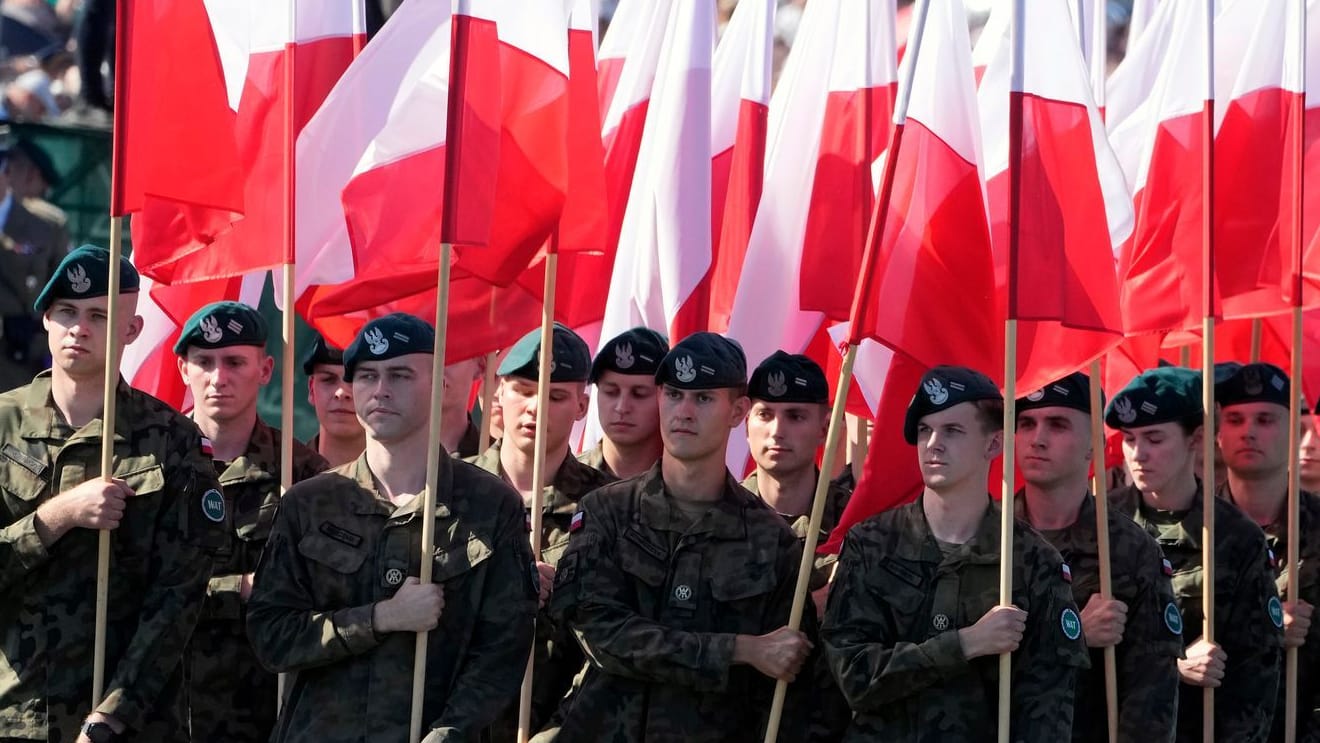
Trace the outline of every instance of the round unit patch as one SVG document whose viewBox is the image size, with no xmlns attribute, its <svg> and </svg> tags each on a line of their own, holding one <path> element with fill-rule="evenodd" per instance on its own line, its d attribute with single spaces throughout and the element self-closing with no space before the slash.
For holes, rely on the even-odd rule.
<svg viewBox="0 0 1320 743">
<path fill-rule="evenodd" d="M 387 584 L 391 586 L 396 586 L 402 583 L 404 579 L 404 574 L 402 570 L 398 568 L 392 568 L 387 570 L 384 577 Z"/>
<path fill-rule="evenodd" d="M 206 518 L 216 523 L 220 523 L 224 522 L 226 515 L 226 508 L 224 498 L 221 492 L 215 489 L 209 489 L 202 495 L 201 502 L 202 511 Z"/>
<path fill-rule="evenodd" d="M 1267 607 L 1270 618 L 1277 629 L 1282 629 L 1284 624 L 1284 619 L 1283 608 L 1279 599 L 1277 596 L 1271 596 L 1267 604 Z"/>
<path fill-rule="evenodd" d="M 1181 615 L 1175 604 L 1171 601 L 1164 609 L 1163 616 L 1166 626 L 1172 634 L 1181 636 L 1183 629 L 1183 623 Z"/>
<path fill-rule="evenodd" d="M 947 615 L 942 613 L 940 614 L 936 614 L 932 619 L 932 624 L 935 630 L 942 632 L 948 630 L 950 625 L 950 621 Z"/>
<path fill-rule="evenodd" d="M 690 600 L 692 596 L 692 590 L 687 584 L 675 586 L 674 595 L 677 600 L 686 602 Z"/>
<path fill-rule="evenodd" d="M 1082 626 L 1078 614 L 1071 608 L 1065 608 L 1061 614 L 1060 619 L 1061 626 L 1063 633 L 1068 640 L 1076 640 L 1081 636 L 1082 630 Z"/>
</svg>

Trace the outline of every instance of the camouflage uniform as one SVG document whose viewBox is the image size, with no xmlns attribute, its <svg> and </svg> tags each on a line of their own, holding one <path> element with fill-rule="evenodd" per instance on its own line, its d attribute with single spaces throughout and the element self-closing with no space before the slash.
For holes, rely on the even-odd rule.
<svg viewBox="0 0 1320 743">
<path fill-rule="evenodd" d="M 1279 625 L 1270 617 L 1271 607 L 1279 608 L 1263 532 L 1229 502 L 1216 498 L 1215 592 L 1216 604 L 1215 641 L 1227 655 L 1224 681 L 1215 694 L 1215 739 L 1248 743 L 1266 741 L 1275 707 L 1281 664 L 1281 613 Z M 1191 508 L 1183 515 L 1157 511 L 1146 506 L 1134 485 L 1114 493 L 1114 505 L 1157 539 L 1173 570 L 1172 586 L 1182 616 L 1184 648 L 1200 637 L 1203 624 L 1202 599 L 1204 589 L 1201 546 L 1203 498 L 1198 479 L 1198 490 Z M 1203 688 L 1180 684 L 1177 741 L 1190 743 L 1202 741 Z"/>
<path fill-rule="evenodd" d="M 232 507 L 234 534 L 232 549 L 218 554 L 201 618 L 189 644 L 187 660 L 189 719 L 192 736 L 196 741 L 268 741 L 276 721 L 277 678 L 262 668 L 253 654 L 246 633 L 246 607 L 240 596 L 242 575 L 256 571 L 258 560 L 271 530 L 280 495 L 280 431 L 258 420 L 244 454 L 227 464 L 215 462 L 221 486 Z M 295 441 L 293 455 L 293 482 L 303 481 L 328 468 L 324 458 Z"/>
<path fill-rule="evenodd" d="M 974 538 L 946 556 L 933 536 L 923 512 L 923 496 L 917 502 L 883 512 L 852 528 L 844 541 L 834 587 L 830 595 L 821 635 L 832 670 L 857 715 L 844 740 L 938 742 L 991 740 L 996 726 L 999 660 L 995 655 L 967 660 L 957 630 L 971 626 L 999 602 L 1000 508 L 991 502 Z M 1013 603 L 1027 613 L 1027 625 L 1020 649 L 1013 653 L 1012 740 L 1059 743 L 1072 735 L 1074 688 L 1079 670 L 1088 664 L 1076 607 L 1057 552 L 1029 526 L 1019 521 L 1015 529 L 1014 548 Z"/>
<path fill-rule="evenodd" d="M 201 612 L 214 552 L 227 540 L 226 510 L 209 457 L 203 453 L 200 435 L 193 423 L 157 400 L 120 382 L 117 398 L 114 474 L 134 490 L 119 527 L 111 533 L 105 698 L 96 709 L 127 724 L 133 741 L 187 741 L 181 663 L 186 643 Z M 82 721 L 90 713 L 98 532 L 76 527 L 48 548 L 42 547 L 33 523 L 37 507 L 63 491 L 100 475 L 101 421 L 97 419 L 77 430 L 68 425 L 52 402 L 50 372 L 42 372 L 31 384 L 0 396 L 0 495 L 4 526 L 0 540 L 0 631 L 5 638 L 0 658 L 0 737 L 68 743 L 77 738 Z"/>
<path fill-rule="evenodd" d="M 260 563 L 248 607 L 248 631 L 256 656 L 269 670 L 288 673 L 284 708 L 272 740 L 329 743 L 404 740 L 409 724 L 416 634 L 410 632 L 376 633 L 371 622 L 375 604 L 392 596 L 407 576 L 418 576 L 421 538 L 421 496 L 398 508 L 377 492 L 364 455 L 356 461 L 297 484 L 281 499 L 273 529 Z M 445 604 L 437 629 L 430 631 L 424 717 L 428 743 L 470 740 L 516 697 L 530 647 L 537 592 L 521 503 L 505 484 L 467 464 L 442 457 L 438 485 L 433 580 L 444 585 Z"/>
<path fill-rule="evenodd" d="M 839 522 L 845 508 L 851 495 L 851 491 L 844 489 L 837 480 L 832 480 L 828 486 L 825 508 L 818 537 L 818 545 L 823 545 L 827 540 L 830 533 Z M 837 561 L 837 554 L 818 554 L 814 559 L 815 568 L 809 589 L 814 591 L 825 586 L 828 582 L 833 566 Z M 804 540 L 810 523 L 810 513 L 805 515 L 793 516 L 782 514 L 796 536 Z M 757 473 L 753 472 L 740 484 L 754 494 L 760 495 L 757 483 Z"/>
<path fill-rule="evenodd" d="M 1123 641 L 1115 647 L 1119 720 L 1118 741 L 1173 741 L 1176 728 L 1176 706 L 1179 682 L 1176 659 L 1182 656 L 1182 626 L 1162 554 L 1155 540 L 1126 516 L 1111 510 L 1108 515 L 1113 597 L 1128 607 Z M 1084 607 L 1099 591 L 1099 558 L 1094 497 L 1086 496 L 1074 524 L 1063 529 L 1039 532 L 1059 552 L 1071 571 L 1073 597 L 1078 607 Z M 1090 649 L 1090 669 L 1079 674 L 1074 705 L 1073 742 L 1103 743 L 1108 740 L 1103 648 Z M 1019 515 L 1026 514 L 1026 498 L 1018 497 Z"/>
<path fill-rule="evenodd" d="M 458 444 L 453 456 L 463 459 L 476 456 L 480 453 L 481 439 L 481 433 L 479 428 L 470 415 L 467 418 L 467 424 L 463 435 Z"/>
<path fill-rule="evenodd" d="M 577 460 L 581 463 L 600 471 L 611 477 L 617 479 L 617 475 L 611 469 L 605 459 L 603 451 L 603 442 L 598 442 L 594 447 L 577 455 Z"/>
<path fill-rule="evenodd" d="M 749 666 L 732 664 L 736 634 L 761 635 L 787 624 L 802 548 L 780 517 L 728 477 L 722 499 L 713 503 L 710 511 L 686 528 L 669 498 L 658 465 L 641 477 L 608 485 L 582 499 L 579 523 L 560 562 L 551 603 L 554 616 L 575 631 L 591 662 L 563 706 L 560 740 L 665 743 L 761 741 L 775 683 Z M 806 685 L 792 684 L 780 736 L 785 741 L 804 740 Z M 814 639 L 814 613 L 806 612 L 802 628 Z"/>
<path fill-rule="evenodd" d="M 566 629 L 556 627 L 548 612 L 540 611 L 537 622 L 533 679 L 531 731 L 536 732 L 549 724 L 562 699 L 572 686 L 573 678 L 583 667 L 585 660 L 580 647 Z M 544 489 L 541 561 L 556 566 L 568 545 L 572 518 L 583 495 L 615 480 L 611 476 L 582 464 L 570 455 L 566 454 L 553 483 Z M 518 710 L 516 702 L 491 729 L 491 741 L 513 740 L 516 735 Z M 500 442 L 496 442 L 483 455 L 469 460 L 488 472 L 504 477 L 500 462 Z M 530 508 L 527 518 L 530 529 Z"/>
</svg>

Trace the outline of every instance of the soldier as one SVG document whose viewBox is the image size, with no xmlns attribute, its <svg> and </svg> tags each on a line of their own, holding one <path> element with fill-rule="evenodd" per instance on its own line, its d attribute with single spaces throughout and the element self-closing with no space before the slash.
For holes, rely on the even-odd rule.
<svg viewBox="0 0 1320 743">
<path fill-rule="evenodd" d="M 538 587 L 520 499 L 507 485 L 467 463 L 441 456 L 437 493 L 433 583 L 419 584 L 422 492 L 426 486 L 433 329 L 415 317 L 396 313 L 369 322 L 345 352 L 345 376 L 353 383 L 355 406 L 367 432 L 366 450 L 358 460 L 295 485 L 282 499 L 248 604 L 248 629 L 256 655 L 270 670 L 288 673 L 285 701 L 273 740 L 330 743 L 404 739 L 408 731 L 416 632 L 430 631 L 423 716 L 427 743 L 470 741 L 516 696 L 531 642 Z"/>
<path fill-rule="evenodd" d="M 1301 425 L 1299 449 L 1299 467 L 1302 490 L 1313 493 L 1320 493 L 1320 419 L 1307 407 L 1303 407 L 1301 414 Z"/>
<path fill-rule="evenodd" d="M 355 411 L 351 384 L 344 379 L 343 351 L 332 346 L 318 334 L 303 364 L 303 370 L 308 379 L 308 401 L 315 409 L 319 428 L 317 434 L 307 445 L 326 459 L 330 466 L 337 467 L 355 460 L 365 448 L 365 433 Z"/>
<path fill-rule="evenodd" d="M 447 451 L 459 458 L 473 457 L 480 453 L 482 444 L 480 430 L 472 417 L 469 403 L 474 382 L 483 376 L 485 368 L 485 357 L 478 357 L 446 364 L 442 410 L 441 441 Z"/>
<path fill-rule="evenodd" d="M 272 526 L 280 495 L 281 432 L 263 423 L 257 415 L 257 398 L 261 387 L 269 382 L 275 361 L 265 352 L 267 325 L 257 310 L 237 302 L 217 302 L 201 308 L 186 322 L 174 347 L 180 373 L 194 400 L 192 417 L 212 448 L 215 470 L 232 514 L 233 534 L 230 549 L 218 555 L 200 620 L 190 642 L 185 662 L 191 735 L 196 741 L 268 742 L 276 720 L 277 678 L 263 669 L 253 655 L 246 633 L 246 604 L 252 589 L 252 577 Z M 310 449 L 293 442 L 293 482 L 304 480 L 328 468 L 326 460 Z"/>
<path fill-rule="evenodd" d="M 555 567 L 568 544 L 571 520 L 583 495 L 615 479 L 574 459 L 568 446 L 574 423 L 585 416 L 587 409 L 586 381 L 590 370 L 590 353 L 584 341 L 567 327 L 556 324 L 552 333 L 552 357 L 548 407 L 543 416 L 537 408 L 540 342 L 540 329 L 529 332 L 512 347 L 496 371 L 500 378 L 498 395 L 505 425 L 505 436 L 472 462 L 502 478 L 520 492 L 530 509 L 536 428 L 546 425 L 545 477 L 541 552 L 538 563 L 542 588 L 547 594 L 553 582 Z M 544 611 L 537 624 L 536 658 L 534 664 L 531 732 L 545 728 L 584 662 L 580 648 L 566 629 L 556 627 Z M 511 740 L 516 735 L 518 708 L 514 704 L 491 732 L 494 741 Z"/>
<path fill-rule="evenodd" d="M 738 484 L 724 466 L 728 437 L 747 415 L 745 356 L 737 343 L 712 333 L 695 333 L 676 345 L 664 358 L 654 380 L 661 386 L 660 414 L 665 453 L 646 475 L 606 486 L 584 497 L 573 520 L 570 546 L 560 562 L 551 603 L 554 616 L 573 628 L 591 663 L 562 707 L 562 741 L 660 742 L 761 741 L 775 679 L 792 680 L 810 656 L 814 614 L 806 613 L 803 633 L 787 628 L 801 546 L 783 520 Z M 793 684 L 781 738 L 801 741 L 806 717 L 796 703 L 802 686 Z"/>
<path fill-rule="evenodd" d="M 1072 735 L 1074 690 L 1079 669 L 1088 666 L 1081 625 L 1060 555 L 1036 532 L 1020 521 L 1014 529 L 1013 606 L 999 606 L 1000 508 L 985 492 L 991 462 L 1002 453 L 1002 397 L 992 380 L 967 368 L 940 366 L 926 372 L 905 416 L 904 438 L 916 447 L 926 489 L 916 502 L 881 513 L 851 528 L 845 539 L 821 634 L 834 675 L 856 715 L 844 740 L 980 741 L 988 738 L 997 721 L 998 655 L 1012 652 L 1013 687 L 1010 725 L 1013 741 L 1064 741 Z"/>
<path fill-rule="evenodd" d="M 113 480 L 101 480 L 100 464 L 106 332 L 113 332 L 127 345 L 141 332 L 142 320 L 135 315 L 139 275 L 123 259 L 117 327 L 106 328 L 110 252 L 86 245 L 69 254 L 34 303 L 48 334 L 54 366 L 27 385 L 0 396 L 0 519 L 4 523 L 0 547 L 0 634 L 7 638 L 0 656 L 0 739 L 99 742 L 121 740 L 170 742 L 188 740 L 181 673 L 185 645 L 202 610 L 214 551 L 224 546 L 228 512 L 196 425 L 166 405 L 120 381 L 117 389 Z M 98 529 L 112 529 L 104 696 L 95 710 L 91 707 Z"/>
<path fill-rule="evenodd" d="M 46 200 L 51 188 L 58 187 L 61 181 L 58 171 L 48 153 L 39 145 L 29 139 L 20 137 L 15 140 L 5 168 L 13 192 L 18 199 L 31 199 Z M 64 213 L 56 207 L 50 205 L 54 212 L 60 216 L 63 224 Z"/>
<path fill-rule="evenodd" d="M 595 447 L 581 454 L 579 460 L 612 476 L 625 479 L 643 474 L 658 462 L 663 446 L 659 432 L 659 405 L 654 377 L 660 361 L 669 350 L 667 339 L 661 334 L 645 327 L 636 327 L 613 338 L 602 347 L 593 361 L 589 381 L 596 385 L 599 422 L 603 435 Z"/>
<path fill-rule="evenodd" d="M 1074 707 L 1073 741 L 1108 741 L 1103 647 L 1116 647 L 1118 704 L 1118 741 L 1173 741 L 1179 681 L 1176 660 L 1182 653 L 1182 624 L 1158 542 L 1126 516 L 1113 510 L 1107 516 L 1113 598 L 1103 599 L 1099 594 L 1100 560 L 1094 499 L 1088 491 L 1088 472 L 1092 459 L 1090 378 L 1076 372 L 1016 401 L 1016 453 L 1025 486 L 1017 503 L 1019 517 L 1030 523 L 1061 555 L 1070 568 L 1072 594 L 1081 611 L 1082 634 L 1090 651 L 1091 668 L 1079 675 Z"/>
<path fill-rule="evenodd" d="M 1202 741 L 1203 688 L 1215 688 L 1215 739 L 1250 743 L 1266 740 L 1271 725 L 1279 677 L 1282 615 L 1262 531 L 1229 502 L 1215 498 L 1215 643 L 1207 642 L 1200 632 L 1203 622 L 1202 518 L 1204 506 L 1202 485 L 1193 468 L 1202 445 L 1201 375 L 1179 367 L 1163 367 L 1141 373 L 1107 405 L 1105 424 L 1122 432 L 1124 456 L 1135 483 L 1114 493 L 1111 502 L 1157 540 L 1171 565 L 1174 594 L 1182 619 L 1185 658 L 1178 660 L 1180 684 L 1176 741 Z"/>
<path fill-rule="evenodd" d="M 1288 596 L 1288 521 L 1287 500 L 1289 469 L 1289 407 L 1292 391 L 1287 375 L 1280 368 L 1263 362 L 1239 366 L 1216 384 L 1216 399 L 1222 406 L 1218 430 L 1218 442 L 1227 466 L 1227 482 L 1218 494 L 1238 506 L 1245 515 L 1264 530 L 1277 589 L 1283 598 L 1284 648 L 1299 648 L 1297 731 L 1301 740 L 1320 741 L 1320 626 L 1312 627 L 1313 605 L 1320 600 L 1320 496 L 1304 491 L 1299 494 L 1300 578 L 1298 596 Z M 1284 687 L 1281 679 L 1270 741 L 1283 741 L 1286 721 Z"/>
</svg>

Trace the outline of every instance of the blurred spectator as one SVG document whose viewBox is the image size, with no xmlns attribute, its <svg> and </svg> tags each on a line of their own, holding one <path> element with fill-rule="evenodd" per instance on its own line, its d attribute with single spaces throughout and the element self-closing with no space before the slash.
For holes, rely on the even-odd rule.
<svg viewBox="0 0 1320 743">
<path fill-rule="evenodd" d="M 84 0 L 83 14 L 77 32 L 77 44 L 78 66 L 81 81 L 80 98 L 84 104 L 107 111 L 112 107 L 110 92 L 113 73 L 115 6 L 115 0 Z"/>
<path fill-rule="evenodd" d="M 10 151 L 6 170 L 10 186 L 17 199 L 47 199 L 50 189 L 59 185 L 60 178 L 51 158 L 45 150 L 29 139 L 19 138 L 14 143 Z"/>
<path fill-rule="evenodd" d="M 15 121 L 35 122 L 59 115 L 61 109 L 52 92 L 50 78 L 42 68 L 36 68 L 23 73 L 5 88 L 3 98 L 0 102 L 0 118 Z"/>
</svg>

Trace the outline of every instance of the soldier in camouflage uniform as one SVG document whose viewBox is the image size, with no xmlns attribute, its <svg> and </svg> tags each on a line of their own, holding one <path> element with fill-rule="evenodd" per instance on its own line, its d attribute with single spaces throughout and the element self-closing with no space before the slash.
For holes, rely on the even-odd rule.
<svg viewBox="0 0 1320 743">
<path fill-rule="evenodd" d="M 214 551 L 224 546 L 229 516 L 196 425 L 161 402 L 120 382 L 116 402 L 113 481 L 100 480 L 109 252 L 86 245 L 68 255 L 34 305 L 47 330 L 54 367 L 25 386 L 0 396 L 0 517 L 4 525 L 0 545 L 0 634 L 7 638 L 0 654 L 0 739 L 102 743 L 116 740 L 176 742 L 188 740 L 180 663 L 186 643 L 201 612 Z M 92 684 L 98 529 L 112 529 L 104 697 L 92 710 Z M 135 316 L 138 276 L 126 259 L 121 264 L 120 325 L 114 330 L 126 344 L 141 332 L 142 320 Z"/>
<path fill-rule="evenodd" d="M 191 735 L 195 740 L 264 743 L 269 739 L 276 720 L 277 677 L 261 667 L 252 652 L 246 633 L 246 605 L 259 557 L 269 535 L 280 496 L 280 431 L 265 424 L 257 416 L 257 397 L 261 387 L 270 382 L 274 360 L 265 352 L 267 325 L 257 310 L 237 302 L 217 302 L 199 309 L 185 324 L 174 347 L 183 378 L 194 400 L 193 418 L 212 447 L 215 469 L 232 514 L 233 534 L 230 549 L 218 554 L 201 618 L 190 642 L 185 662 Z M 328 469 L 326 461 L 317 453 L 294 441 L 292 456 L 294 483 Z"/>
<path fill-rule="evenodd" d="M 677 344 L 663 360 L 655 381 L 662 386 L 660 409 L 665 450 L 660 463 L 643 476 L 605 486 L 583 498 L 568 549 L 560 561 L 551 603 L 554 615 L 574 630 L 587 653 L 589 666 L 562 707 L 561 740 L 666 743 L 761 741 L 775 679 L 793 680 L 809 657 L 815 616 L 806 612 L 803 633 L 786 628 L 802 548 L 781 518 L 735 482 L 724 464 L 729 433 L 746 417 L 746 358 L 735 342 L 710 333 L 695 333 Z M 782 740 L 805 741 L 804 684 L 792 684 L 781 734 Z"/>
<path fill-rule="evenodd" d="M 270 670 L 288 673 L 285 702 L 273 740 L 327 743 L 404 740 L 409 726 L 416 632 L 429 631 L 423 721 L 427 743 L 471 741 L 516 697 L 531 644 L 537 580 L 520 500 L 506 484 L 469 464 L 441 456 L 437 493 L 433 583 L 418 583 L 422 495 L 426 482 L 429 402 L 434 334 L 429 325 L 409 315 L 393 314 L 369 322 L 345 353 L 345 373 L 354 386 L 354 402 L 367 430 L 367 448 L 359 460 L 295 485 L 281 500 L 269 542 L 261 558 L 248 607 L 248 630 L 256 655 Z"/>
<path fill-rule="evenodd" d="M 667 340 L 662 334 L 644 327 L 635 327 L 615 337 L 603 345 L 593 361 L 589 381 L 596 386 L 598 415 L 602 436 L 596 446 L 580 455 L 579 460 L 614 477 L 625 479 L 645 473 L 658 461 L 663 447 L 659 432 L 658 393 L 653 379 L 661 360 L 669 349 Z"/>
<path fill-rule="evenodd" d="M 365 434 L 354 407 L 351 384 L 344 380 L 343 351 L 331 346 L 318 334 L 303 361 L 302 369 L 308 380 L 308 401 L 314 408 L 319 425 L 318 432 L 306 445 L 321 455 L 333 468 L 356 460 L 365 447 Z"/>
<path fill-rule="evenodd" d="M 1299 648 L 1297 732 L 1301 741 L 1320 741 L 1320 626 L 1312 623 L 1313 605 L 1320 600 L 1320 496 L 1304 491 L 1299 494 L 1300 576 L 1298 597 L 1288 596 L 1288 522 L 1287 501 L 1289 454 L 1289 407 L 1292 391 L 1287 375 L 1273 364 L 1255 363 L 1236 367 L 1216 381 L 1216 399 L 1222 406 L 1217 439 L 1227 467 L 1227 482 L 1219 491 L 1219 496 L 1235 504 L 1264 531 L 1277 588 L 1283 600 L 1284 648 Z M 1282 675 L 1270 741 L 1284 742 L 1286 707 Z"/>
<path fill-rule="evenodd" d="M 542 513 L 542 543 L 539 558 L 542 590 L 548 593 L 554 578 L 554 569 L 567 546 L 571 519 L 583 495 L 616 479 L 575 459 L 568 446 L 574 423 L 586 415 L 588 399 L 585 388 L 591 356 L 584 341 L 569 329 L 556 323 L 552 336 L 553 342 L 548 411 L 543 417 L 536 408 L 537 382 L 539 374 L 540 329 L 529 332 L 512 347 L 497 370 L 500 380 L 498 395 L 506 423 L 504 437 L 479 457 L 468 460 L 514 485 L 530 508 L 532 472 L 536 426 L 546 424 L 545 486 Z M 545 728 L 585 662 L 581 650 L 567 629 L 555 627 L 548 614 L 542 610 L 537 621 L 530 733 Z M 513 740 L 516 735 L 519 711 L 515 703 L 491 731 L 492 741 Z"/>
<path fill-rule="evenodd" d="M 1002 451 L 1002 398 L 993 381 L 970 369 L 942 366 L 927 372 L 906 413 L 904 437 L 916 447 L 926 489 L 916 502 L 878 514 L 851 528 L 845 538 L 821 636 L 834 674 L 856 715 L 844 741 L 894 740 L 949 743 L 989 740 L 997 723 L 998 655 L 1012 652 L 1011 740 L 1056 743 L 1072 736 L 1074 689 L 1079 669 L 1087 666 L 1082 627 L 1059 554 L 1027 524 L 1017 522 L 1013 543 L 1013 606 L 999 606 L 1000 510 L 984 491 L 991 463 Z"/>
<path fill-rule="evenodd" d="M 1164 367 L 1141 373 L 1106 406 L 1106 424 L 1123 434 L 1123 452 L 1135 483 L 1112 494 L 1111 502 L 1157 540 L 1172 569 L 1173 590 L 1183 623 L 1184 658 L 1177 661 L 1181 678 L 1176 741 L 1191 743 L 1202 740 L 1203 688 L 1215 688 L 1215 740 L 1253 743 L 1266 741 L 1273 717 L 1279 680 L 1283 617 L 1261 530 L 1226 500 L 1215 498 L 1215 643 L 1202 637 L 1204 580 L 1202 550 L 1203 489 L 1194 467 L 1202 436 L 1201 375 L 1188 369 Z"/>
<path fill-rule="evenodd" d="M 1111 509 L 1107 519 L 1112 577 L 1112 599 L 1099 596 L 1099 559 L 1095 500 L 1088 492 L 1088 472 L 1092 457 L 1090 378 L 1076 372 L 1017 400 L 1016 452 L 1025 487 L 1016 503 L 1019 517 L 1030 523 L 1062 556 L 1069 568 L 1073 598 L 1080 607 L 1084 638 L 1090 651 L 1091 668 L 1079 675 L 1074 707 L 1073 742 L 1108 742 L 1103 648 L 1115 646 L 1119 741 L 1170 742 L 1174 739 L 1179 679 L 1176 662 L 1182 652 L 1181 617 L 1174 600 L 1166 563 L 1156 541 L 1125 515 Z"/>
<path fill-rule="evenodd" d="M 447 451 L 459 458 L 473 457 L 480 453 L 482 444 L 480 430 L 473 419 L 469 404 L 474 383 L 484 375 L 485 365 L 484 356 L 451 363 L 447 362 L 445 367 L 444 398 L 442 405 L 441 441 Z"/>
</svg>

